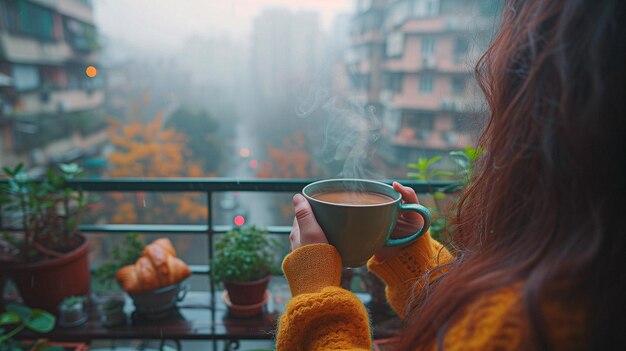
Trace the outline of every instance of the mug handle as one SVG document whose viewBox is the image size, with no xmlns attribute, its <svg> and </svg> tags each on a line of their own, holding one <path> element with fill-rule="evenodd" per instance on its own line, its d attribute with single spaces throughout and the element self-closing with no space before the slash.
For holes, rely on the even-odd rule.
<svg viewBox="0 0 626 351">
<path fill-rule="evenodd" d="M 417 232 L 407 237 L 401 238 L 396 239 L 388 238 L 384 246 L 394 246 L 403 245 L 413 241 L 417 239 L 423 235 L 429 228 L 432 220 L 432 216 L 429 210 L 425 207 L 421 205 L 412 203 L 406 204 L 400 203 L 400 211 L 413 211 L 418 213 L 424 220 L 424 224 L 422 228 Z"/>
</svg>

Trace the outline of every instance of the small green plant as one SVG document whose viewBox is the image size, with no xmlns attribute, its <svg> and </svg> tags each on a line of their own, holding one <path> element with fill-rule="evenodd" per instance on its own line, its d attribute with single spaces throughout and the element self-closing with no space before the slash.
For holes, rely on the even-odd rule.
<svg viewBox="0 0 626 351">
<path fill-rule="evenodd" d="M 27 174 L 22 164 L 14 168 L 3 167 L 4 172 L 8 177 L 8 182 L 0 188 L 0 204 L 7 213 L 17 214 L 21 220 L 21 227 L 23 235 L 16 236 L 5 233 L 3 237 L 5 261 L 32 262 L 63 256 L 82 244 L 82 237 L 77 235 L 78 231 L 78 219 L 86 207 L 87 202 L 81 189 L 75 190 L 65 186 L 66 182 L 76 178 L 83 171 L 77 164 L 62 164 L 59 171 L 49 170 L 46 177 L 40 180 L 31 179 Z M 11 253 L 11 257 L 7 258 L 7 253 Z"/>
<path fill-rule="evenodd" d="M 56 351 L 63 350 L 63 347 L 55 346 L 48 347 L 44 341 L 38 341 L 31 345 L 26 345 L 12 338 L 25 328 L 38 333 L 48 333 L 53 329 L 56 321 L 55 317 L 51 314 L 45 311 L 38 309 L 32 309 L 26 306 L 14 304 L 10 304 L 6 306 L 6 312 L 0 314 L 0 351 L 40 350 L 43 351 Z M 5 327 L 12 325 L 16 326 L 12 330 L 6 331 Z"/>
<path fill-rule="evenodd" d="M 75 308 L 82 307 L 82 306 L 86 299 L 84 296 L 72 296 L 65 298 L 61 304 L 62 308 L 69 309 Z"/>
<path fill-rule="evenodd" d="M 215 245 L 216 253 L 211 263 L 211 272 L 213 279 L 219 282 L 229 281 L 236 282 L 247 282 L 260 279 L 270 274 L 274 274 L 279 272 L 277 260 L 277 251 L 280 246 L 280 242 L 270 237 L 267 230 L 261 229 L 254 226 L 238 227 L 224 234 Z"/>
<path fill-rule="evenodd" d="M 124 243 L 114 245 L 111 252 L 113 260 L 102 264 L 94 272 L 94 277 L 97 284 L 106 289 L 112 289 L 117 286 L 115 283 L 115 275 L 120 268 L 127 265 L 134 264 L 141 255 L 146 245 L 144 241 L 140 235 L 136 233 L 131 233 L 125 236 Z"/>
<path fill-rule="evenodd" d="M 466 186 L 470 181 L 474 173 L 474 166 L 476 161 L 482 154 L 484 150 L 480 147 L 475 148 L 468 146 L 463 149 L 464 150 L 450 152 L 450 157 L 451 155 L 458 166 L 459 170 L 458 174 L 462 177 L 463 186 Z"/>
<path fill-rule="evenodd" d="M 473 175 L 475 162 L 479 158 L 483 151 L 481 147 L 475 148 L 467 146 L 462 150 L 449 152 L 449 154 L 457 166 L 457 172 L 453 172 L 446 170 L 435 169 L 435 165 L 442 159 L 442 156 L 437 156 L 430 158 L 419 158 L 418 162 L 409 164 L 407 167 L 413 170 L 406 175 L 410 178 L 425 181 L 429 189 L 428 196 L 429 194 L 432 198 L 436 208 L 431 209 L 433 216 L 430 232 L 434 239 L 441 240 L 443 233 L 447 232 L 449 224 L 447 218 L 444 207 L 440 201 L 444 198 L 446 193 L 453 193 L 463 189 L 469 184 Z M 431 182 L 435 180 L 455 180 L 458 181 L 444 188 L 435 188 Z M 456 202 L 459 199 L 456 197 L 451 199 L 452 203 Z"/>
</svg>

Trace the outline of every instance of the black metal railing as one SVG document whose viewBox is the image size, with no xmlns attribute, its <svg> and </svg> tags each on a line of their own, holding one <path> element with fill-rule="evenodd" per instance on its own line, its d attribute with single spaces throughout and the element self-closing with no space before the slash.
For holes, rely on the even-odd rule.
<svg viewBox="0 0 626 351">
<path fill-rule="evenodd" d="M 72 188 L 90 192 L 161 192 L 184 193 L 200 193 L 206 196 L 207 211 L 206 216 L 206 224 L 196 224 L 192 225 L 184 224 L 107 224 L 103 225 L 87 224 L 80 225 L 81 231 L 85 233 L 103 233 L 118 234 L 131 232 L 144 233 L 187 234 L 206 235 L 208 239 L 207 254 L 210 262 L 214 255 L 213 241 L 215 235 L 227 232 L 233 226 L 225 225 L 215 225 L 213 195 L 222 192 L 249 192 L 294 193 L 299 192 L 314 179 L 252 179 L 244 180 L 217 178 L 209 179 L 184 178 L 178 179 L 115 179 L 77 180 L 67 184 Z M 428 182 L 420 181 L 401 181 L 404 185 L 412 187 L 418 194 L 432 192 L 436 189 L 454 189 L 455 182 L 432 181 Z M 206 274 L 209 278 L 209 285 L 211 292 L 211 305 L 215 307 L 215 284 L 210 277 L 210 267 L 206 265 L 192 265 L 191 269 L 194 274 Z M 269 233 L 286 235 L 290 233 L 292 226 L 264 226 Z M 0 230 L 20 230 L 15 228 L 6 228 L 1 221 L 3 214 L 0 207 Z M 215 309 L 211 310 L 211 318 L 215 321 Z M 0 180 L 0 185 L 8 181 Z"/>
</svg>

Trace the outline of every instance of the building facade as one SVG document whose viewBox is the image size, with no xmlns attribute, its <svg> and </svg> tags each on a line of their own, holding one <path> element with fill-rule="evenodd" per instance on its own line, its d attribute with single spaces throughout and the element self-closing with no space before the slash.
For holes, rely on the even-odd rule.
<svg viewBox="0 0 626 351">
<path fill-rule="evenodd" d="M 107 140 L 106 122 L 102 109 L 104 98 L 99 76 L 88 77 L 85 70 L 89 66 L 98 67 L 98 55 L 99 47 L 91 2 L 87 0 L 0 0 L 0 165 L 12 166 L 19 162 L 24 163 L 32 169 L 42 169 L 53 164 L 87 159 L 98 154 Z"/>
<path fill-rule="evenodd" d="M 391 169 L 396 168 L 400 177 L 406 174 L 406 163 L 414 162 L 420 157 L 430 157 L 473 144 L 474 138 L 481 126 L 482 97 L 473 77 L 473 66 L 490 40 L 495 23 L 498 0 L 358 0 L 352 23 L 351 34 L 351 49 L 347 57 L 347 64 L 355 94 L 377 108 L 379 117 L 383 123 L 383 138 L 378 153 Z"/>
</svg>

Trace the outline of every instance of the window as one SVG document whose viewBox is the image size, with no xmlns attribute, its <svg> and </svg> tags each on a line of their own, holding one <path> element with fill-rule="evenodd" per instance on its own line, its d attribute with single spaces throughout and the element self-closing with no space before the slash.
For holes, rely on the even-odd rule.
<svg viewBox="0 0 626 351">
<path fill-rule="evenodd" d="M 386 75 L 386 89 L 395 93 L 399 93 L 402 91 L 403 79 L 403 74 L 399 73 L 390 73 Z"/>
<path fill-rule="evenodd" d="M 465 93 L 466 83 L 466 79 L 463 77 L 453 77 L 451 78 L 452 94 L 455 95 L 461 95 Z"/>
<path fill-rule="evenodd" d="M 423 37 L 421 43 L 421 54 L 425 56 L 429 56 L 434 54 L 435 52 L 436 39 L 433 37 Z"/>
<path fill-rule="evenodd" d="M 371 31 L 379 29 L 381 24 L 382 18 L 378 13 L 372 12 L 363 14 L 357 21 L 355 21 L 354 25 L 350 30 L 353 35 L 362 35 Z"/>
<path fill-rule="evenodd" d="M 438 15 L 439 11 L 439 0 L 426 0 L 426 13 L 428 17 L 434 17 Z"/>
<path fill-rule="evenodd" d="M 23 91 L 32 90 L 39 87 L 40 81 L 40 77 L 39 72 L 37 67 L 32 65 L 27 65 L 17 64 L 12 66 L 12 72 L 13 82 L 14 86 L 17 91 Z"/>
<path fill-rule="evenodd" d="M 419 92 L 422 93 L 432 93 L 433 91 L 433 85 L 434 85 L 433 81 L 433 77 L 430 75 L 422 75 L 420 76 L 419 87 Z"/>
<path fill-rule="evenodd" d="M 384 25 L 385 29 L 390 29 L 395 27 L 400 24 L 404 21 L 410 16 L 411 12 L 410 3 L 407 1 L 398 1 L 389 7 L 385 16 Z"/>
<path fill-rule="evenodd" d="M 87 52 L 96 50 L 98 47 L 97 38 L 96 40 L 97 35 L 95 27 L 70 18 L 65 18 L 64 23 L 66 37 L 73 49 L 80 51 Z"/>
<path fill-rule="evenodd" d="M 463 62 L 466 57 L 469 47 L 469 40 L 465 37 L 456 37 L 455 39 L 453 53 L 453 60 L 455 64 L 459 64 Z"/>
<path fill-rule="evenodd" d="M 47 66 L 43 66 L 40 70 L 42 86 L 53 89 L 61 89 L 67 87 L 67 75 L 65 69 L 62 67 Z"/>
<path fill-rule="evenodd" d="M 390 34 L 387 36 L 386 47 L 386 57 L 395 57 L 402 56 L 404 49 L 404 34 L 399 31 Z"/>
<path fill-rule="evenodd" d="M 401 111 L 396 109 L 390 108 L 385 108 L 383 114 L 383 121 L 385 129 L 393 135 L 397 134 L 402 120 L 401 115 Z"/>
<path fill-rule="evenodd" d="M 404 127 L 412 130 L 414 134 L 416 139 L 421 140 L 427 139 L 432 131 L 434 127 L 434 121 L 435 117 L 434 113 L 422 111 L 405 111 L 403 114 Z"/>
<path fill-rule="evenodd" d="M 43 39 L 50 40 L 54 39 L 54 19 L 52 11 L 39 5 L 23 0 L 16 1 L 8 1 L 3 4 L 2 12 L 4 13 L 4 19 L 9 29 L 20 33 L 37 37 Z"/>
<path fill-rule="evenodd" d="M 418 18 L 425 17 L 434 17 L 439 15 L 439 0 L 414 0 L 413 9 L 413 15 Z"/>
</svg>

